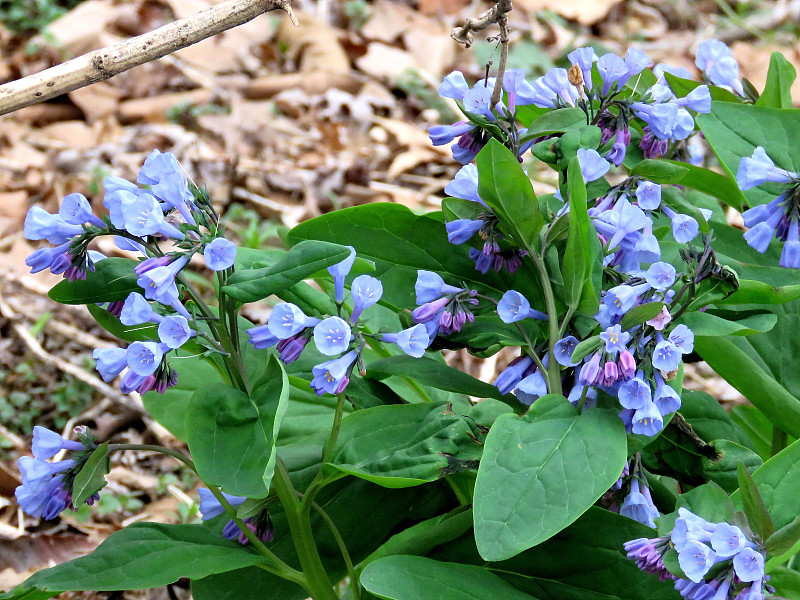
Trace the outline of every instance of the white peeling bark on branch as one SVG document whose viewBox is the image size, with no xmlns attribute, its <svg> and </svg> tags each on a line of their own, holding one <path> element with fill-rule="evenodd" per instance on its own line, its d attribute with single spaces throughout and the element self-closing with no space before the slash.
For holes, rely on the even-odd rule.
<svg viewBox="0 0 800 600">
<path fill-rule="evenodd" d="M 189 17 L 175 21 L 152 31 L 108 47 L 91 52 L 40 72 L 0 86 L 0 115 L 8 114 L 21 108 L 47 100 L 106 79 L 137 66 L 154 60 L 250 21 L 264 13 L 274 10 L 284 10 L 296 26 L 297 22 L 290 5 L 290 0 L 228 0 Z"/>
</svg>

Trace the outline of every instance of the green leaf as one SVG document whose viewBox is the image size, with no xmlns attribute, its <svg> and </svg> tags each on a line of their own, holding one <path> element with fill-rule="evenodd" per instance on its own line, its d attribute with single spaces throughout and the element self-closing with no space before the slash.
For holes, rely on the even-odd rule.
<svg viewBox="0 0 800 600">
<path fill-rule="evenodd" d="M 732 441 L 751 450 L 755 448 L 746 432 L 738 425 L 734 421 L 716 398 L 704 392 L 697 391 L 683 390 L 681 396 L 682 404 L 679 412 L 691 426 L 697 435 L 707 442 L 724 439 Z"/>
<path fill-rule="evenodd" d="M 779 556 L 791 550 L 800 539 L 800 515 L 788 524 L 774 532 L 766 541 L 766 548 L 770 556 Z"/>
<path fill-rule="evenodd" d="M 719 484 L 726 492 L 731 493 L 739 487 L 737 473 L 738 465 L 742 463 L 749 472 L 753 472 L 762 466 L 763 462 L 760 456 L 751 450 L 730 440 L 719 439 L 713 441 L 712 446 L 721 454 L 721 458 L 713 461 L 707 457 L 701 457 L 702 475 L 708 480 Z"/>
<path fill-rule="evenodd" d="M 681 185 L 710 195 L 742 212 L 745 198 L 734 179 L 710 170 L 685 163 L 670 161 L 673 165 L 678 165 L 686 170 L 681 180 Z"/>
<path fill-rule="evenodd" d="M 399 555 L 382 558 L 368 565 L 361 574 L 360 582 L 370 592 L 382 598 L 389 600 L 465 600 L 532 600 L 533 597 L 518 590 L 490 571 L 476 566 L 442 562 L 423 557 Z"/>
<path fill-rule="evenodd" d="M 747 105 L 740 105 L 723 102 L 712 102 L 711 113 L 698 115 L 696 120 L 727 174 L 734 180 L 741 158 L 751 156 L 756 146 L 762 146 L 777 166 L 795 172 L 800 172 L 800 152 L 795 141 L 800 135 L 800 110 L 792 109 L 778 109 Z M 750 207 L 769 202 L 779 194 L 770 189 L 770 183 L 744 192 Z"/>
<path fill-rule="evenodd" d="M 28 587 L 23 584 L 5 593 L 0 593 L 0 600 L 47 600 L 58 594 L 60 592 L 44 592 L 35 587 Z"/>
<path fill-rule="evenodd" d="M 474 511 L 476 540 L 479 552 L 487 560 L 503 560 L 548 539 L 578 518 L 616 481 L 625 463 L 627 446 L 624 428 L 616 415 L 591 409 L 582 415 L 531 421 L 511 415 L 503 415 L 498 418 L 487 437 L 476 483 Z"/>
<path fill-rule="evenodd" d="M 26 584 L 53 591 L 93 590 L 104 591 L 140 589 L 164 586 L 186 576 L 191 579 L 264 563 L 264 558 L 200 525 L 171 525 L 151 523 L 135 523 L 111 535 L 90 554 L 36 573 L 27 580 Z"/>
<path fill-rule="evenodd" d="M 598 336 L 593 336 L 582 341 L 577 345 L 570 359 L 574 363 L 580 362 L 584 358 L 599 348 L 603 343 L 602 339 Z"/>
<path fill-rule="evenodd" d="M 564 299 L 566 304 L 576 309 L 581 300 L 584 287 L 590 268 L 589 235 L 586 188 L 582 176 L 578 159 L 574 157 L 568 163 L 567 178 L 569 193 L 569 234 L 563 260 L 562 271 L 564 283 Z"/>
<path fill-rule="evenodd" d="M 770 331 L 775 325 L 777 321 L 777 316 L 771 312 L 759 311 L 752 311 L 748 313 L 740 311 L 719 311 L 710 310 L 703 312 L 696 311 L 686 313 L 681 317 L 680 322 L 688 326 L 696 336 L 723 336 L 734 335 L 743 336 Z"/>
<path fill-rule="evenodd" d="M 765 87 L 763 92 L 756 102 L 756 106 L 760 106 L 781 109 L 791 109 L 793 106 L 791 94 L 792 85 L 796 77 L 796 71 L 793 65 L 779 52 L 773 52 L 771 56 Z"/>
<path fill-rule="evenodd" d="M 265 375 L 254 387 L 251 396 L 226 384 L 216 383 L 198 389 L 191 400 L 186 413 L 186 426 L 187 442 L 199 474 L 206 482 L 221 486 L 227 493 L 254 498 L 261 498 L 267 495 L 276 460 L 275 443 L 279 427 L 287 406 L 289 391 L 285 372 L 276 357 L 271 356 Z"/>
<path fill-rule="evenodd" d="M 502 395 L 497 387 L 486 383 L 462 371 L 430 358 L 425 357 L 417 358 L 403 355 L 399 355 L 371 362 L 367 368 L 367 377 L 380 380 L 392 376 L 412 376 L 417 383 L 448 391 L 483 398 L 492 398 L 505 401 L 513 406 L 520 404 L 511 394 Z"/>
<path fill-rule="evenodd" d="M 149 323 L 131 326 L 126 326 L 122 324 L 120 320 L 105 309 L 98 305 L 90 303 L 86 307 L 94 319 L 105 329 L 115 337 L 129 342 L 151 340 L 158 340 L 157 325 Z"/>
<path fill-rule="evenodd" d="M 705 84 L 700 82 L 681 78 L 669 73 L 664 74 L 670 87 L 677 97 L 682 98 L 698 87 Z M 737 104 L 742 103 L 741 99 L 730 91 L 726 89 L 711 85 L 708 85 L 712 100 Z"/>
<path fill-rule="evenodd" d="M 543 219 L 539 212 L 539 206 L 530 181 L 524 172 L 516 156 L 507 148 L 495 139 L 491 139 L 477 155 L 476 160 L 478 171 L 478 192 L 480 197 L 494 212 L 499 219 L 503 227 L 518 243 L 523 249 L 532 249 L 543 224 Z"/>
<path fill-rule="evenodd" d="M 768 539 L 775 531 L 775 527 L 762 497 L 751 474 L 747 470 L 740 462 L 738 469 L 738 478 L 740 494 L 744 511 L 751 529 L 764 540 Z"/>
<path fill-rule="evenodd" d="M 192 397 L 197 390 L 214 383 L 221 383 L 221 377 L 219 373 L 209 360 L 201 357 L 189 356 L 179 348 L 171 364 L 178 374 L 178 380 L 176 385 L 167 389 L 163 394 L 153 391 L 147 393 L 142 396 L 142 401 L 149 414 L 158 422 L 165 427 L 177 438 L 182 441 L 187 440 L 186 417 L 188 407 Z"/>
<path fill-rule="evenodd" d="M 775 595 L 770 598 L 784 598 L 787 600 L 800 600 L 800 572 L 786 567 L 776 567 L 769 572 L 770 579 L 769 584 L 775 588 Z"/>
<path fill-rule="evenodd" d="M 638 305 L 627 312 L 620 321 L 620 325 L 623 331 L 625 331 L 635 326 L 643 323 L 654 318 L 660 314 L 664 306 L 663 302 L 650 302 L 644 304 Z"/>
<path fill-rule="evenodd" d="M 741 279 L 737 290 L 725 298 L 715 301 L 717 305 L 769 304 L 779 304 L 789 302 L 800 299 L 800 284 L 781 286 L 775 286 L 759 281 L 745 279 Z"/>
<path fill-rule="evenodd" d="M 72 486 L 72 502 L 74 507 L 80 507 L 90 497 L 101 490 L 107 484 L 105 476 L 110 470 L 110 460 L 108 454 L 108 442 L 105 442 L 97 447 L 91 454 L 79 473 L 76 476 Z"/>
<path fill-rule="evenodd" d="M 680 163 L 654 159 L 645 159 L 631 169 L 629 175 L 642 177 L 647 180 L 661 184 L 673 184 L 680 183 L 684 177 L 688 174 L 689 170 Z"/>
<path fill-rule="evenodd" d="M 530 139 L 546 135 L 581 129 L 587 125 L 587 117 L 583 110 L 576 108 L 562 108 L 564 109 L 552 110 L 547 112 L 533 121 L 525 134 L 525 139 Z"/>
<path fill-rule="evenodd" d="M 695 514 L 711 522 L 731 521 L 733 516 L 733 508 L 730 499 L 723 489 L 715 483 L 711 482 L 697 487 L 687 493 L 679 494 L 676 508 L 681 507 L 686 508 Z"/>
<path fill-rule="evenodd" d="M 515 275 L 491 272 L 485 275 L 477 271 L 465 248 L 456 247 L 447 241 L 447 233 L 440 213 L 416 215 L 404 206 L 393 203 L 374 203 L 335 211 L 300 224 L 289 233 L 288 239 L 291 244 L 304 239 L 319 239 L 354 246 L 360 256 L 374 262 L 376 269 L 374 276 L 381 280 L 385 291 L 380 303 L 394 310 L 416 305 L 414 287 L 419 269 L 438 272 L 448 284 L 457 285 L 464 284 L 490 296 L 499 297 L 509 289 L 515 289 L 526 296 L 533 306 L 542 306 L 543 295 L 537 278 L 525 262 Z"/>
<path fill-rule="evenodd" d="M 222 289 L 228 295 L 242 302 L 254 302 L 287 289 L 321 270 L 340 262 L 349 256 L 350 250 L 338 244 L 316 241 L 305 241 L 297 244 L 272 266 L 236 272 Z"/>
<path fill-rule="evenodd" d="M 466 469 L 475 469 L 481 453 L 480 431 L 469 417 L 456 414 L 446 405 L 407 404 L 391 406 L 379 406 L 355 412 L 343 419 L 334 454 L 330 463 L 326 468 L 332 475 L 336 471 L 358 477 L 388 488 L 409 487 L 436 480 L 453 472 Z"/>
<path fill-rule="evenodd" d="M 71 282 L 64 280 L 56 284 L 48 294 L 51 299 L 62 304 L 91 304 L 103 302 L 124 301 L 131 292 L 142 290 L 136 283 L 137 277 L 133 270 L 138 263 L 134 260 L 112 257 L 96 262 L 95 271 L 88 271 L 85 280 L 76 280 Z"/>
<path fill-rule="evenodd" d="M 763 413 L 754 406 L 750 405 L 737 405 L 732 408 L 730 412 L 731 420 L 738 425 L 741 430 L 746 434 L 754 450 L 766 461 L 771 457 L 771 438 L 773 430 L 773 426 Z"/>
</svg>

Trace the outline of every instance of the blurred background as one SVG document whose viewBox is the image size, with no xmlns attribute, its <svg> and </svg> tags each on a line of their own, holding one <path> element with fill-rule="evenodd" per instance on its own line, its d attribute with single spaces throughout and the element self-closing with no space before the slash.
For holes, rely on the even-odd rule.
<svg viewBox="0 0 800 600">
<path fill-rule="evenodd" d="M 442 77 L 457 67 L 472 81 L 484 75 L 487 63 L 499 57 L 494 28 L 477 34 L 469 50 L 451 40 L 450 29 L 492 6 L 487 2 L 462 0 L 294 0 L 300 28 L 293 27 L 283 13 L 270 13 L 218 36 L 102 82 L 0 118 L 0 590 L 13 587 L 33 571 L 90 550 L 120 526 L 139 520 L 189 523 L 197 518 L 193 478 L 163 458 L 127 453 L 115 464 L 97 510 L 63 514 L 60 520 L 41 524 L 23 519 L 12 494 L 18 482 L 16 459 L 26 453 L 33 424 L 65 432 L 79 424 L 89 425 L 101 439 L 182 447 L 168 432 L 143 415 L 137 395 L 124 396 L 94 375 L 92 349 L 117 345 L 81 308 L 55 305 L 45 295 L 58 278 L 47 273 L 30 276 L 23 259 L 36 248 L 21 236 L 25 213 L 35 203 L 54 213 L 65 194 L 83 192 L 100 212 L 103 178 L 112 175 L 133 179 L 152 148 L 174 152 L 192 178 L 206 188 L 231 225 L 231 237 L 244 247 L 280 245 L 280 230 L 334 209 L 375 201 L 400 202 L 419 212 L 438 208 L 444 187 L 458 169 L 447 148 L 432 147 L 425 132 L 430 125 L 457 121 L 453 108 L 435 93 Z M 511 35 L 510 68 L 526 68 L 531 79 L 566 63 L 566 54 L 578 46 L 593 45 L 599 54 L 636 45 L 657 61 L 694 69 L 696 44 L 712 36 L 730 44 L 744 76 L 762 89 L 771 52 L 779 49 L 794 65 L 800 64 L 800 0 L 514 0 L 510 18 Z M 211 0 L 0 0 L 0 82 L 13 80 L 191 15 L 215 3 Z M 744 400 L 699 362 L 687 372 L 686 388 L 709 391 L 729 407 Z M 450 362 L 489 382 L 508 359 L 501 354 L 481 363 L 463 354 L 450 355 Z M 188 598 L 188 590 L 180 583 L 158 591 L 74 595 L 70 597 Z M 553 192 L 552 174 L 531 172 L 536 192 Z M 248 316 L 262 320 L 269 307 L 252 306 Z M 110 254 L 118 252 L 110 245 L 97 248 Z M 800 98 L 800 85 L 796 81 L 793 97 Z"/>
</svg>

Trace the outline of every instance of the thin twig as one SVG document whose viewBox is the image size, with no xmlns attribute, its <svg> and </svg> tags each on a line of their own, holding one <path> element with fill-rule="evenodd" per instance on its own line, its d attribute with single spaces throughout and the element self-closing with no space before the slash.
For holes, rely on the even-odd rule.
<svg viewBox="0 0 800 600">
<path fill-rule="evenodd" d="M 184 19 L 178 20 L 152 31 L 111 46 L 94 51 L 43 71 L 0 86 L 0 116 L 106 79 L 137 66 L 152 61 L 247 22 L 268 11 L 284 10 L 296 26 L 297 21 L 292 11 L 289 0 L 228 0 Z"/>
</svg>

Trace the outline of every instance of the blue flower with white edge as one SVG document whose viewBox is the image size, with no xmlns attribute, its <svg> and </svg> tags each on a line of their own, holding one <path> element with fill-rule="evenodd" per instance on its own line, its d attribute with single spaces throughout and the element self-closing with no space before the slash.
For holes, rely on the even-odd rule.
<svg viewBox="0 0 800 600">
<path fill-rule="evenodd" d="M 269 320 L 268 325 L 270 332 L 279 339 L 286 339 L 298 333 L 308 327 L 314 327 L 321 321 L 316 318 L 306 316 L 300 308 L 291 303 L 278 303 L 272 310 Z"/>
<path fill-rule="evenodd" d="M 712 549 L 702 542 L 696 541 L 688 541 L 678 553 L 679 562 L 681 569 L 687 577 L 687 578 L 696 583 L 701 582 L 715 562 L 716 555 Z"/>
<path fill-rule="evenodd" d="M 123 305 L 120 315 L 120 320 L 124 325 L 133 326 L 151 322 L 161 322 L 164 317 L 154 311 L 150 303 L 140 294 L 136 292 L 132 292 L 126 299 Z"/>
<path fill-rule="evenodd" d="M 579 342 L 575 337 L 570 335 L 563 338 L 554 345 L 553 351 L 554 357 L 560 365 L 568 367 L 574 367 L 581 363 L 579 362 L 572 362 L 571 358 Z"/>
<path fill-rule="evenodd" d="M 356 257 L 356 250 L 351 246 L 347 246 L 350 250 L 349 256 L 340 262 L 327 268 L 328 272 L 332 275 L 334 282 L 336 303 L 342 304 L 344 296 L 344 282 L 351 269 Z"/>
<path fill-rule="evenodd" d="M 645 281 L 654 289 L 663 292 L 670 288 L 675 283 L 676 272 L 675 268 L 670 264 L 665 262 L 656 262 L 649 267 L 645 274 Z"/>
<path fill-rule="evenodd" d="M 618 324 L 608 328 L 598 335 L 605 344 L 605 351 L 611 355 L 615 355 L 619 352 L 625 349 L 625 346 L 632 336 L 629 333 L 622 331 L 621 326 Z"/>
<path fill-rule="evenodd" d="M 341 318 L 334 316 L 323 320 L 314 327 L 313 337 L 318 350 L 324 355 L 331 356 L 344 352 L 348 348 L 352 335 L 350 326 Z"/>
<path fill-rule="evenodd" d="M 218 237 L 207 244 L 203 250 L 205 262 L 208 268 L 214 271 L 221 271 L 230 268 L 234 263 L 237 249 L 234 243 L 224 238 Z"/>
<path fill-rule="evenodd" d="M 169 315 L 161 320 L 158 327 L 158 335 L 161 342 L 167 345 L 168 348 L 173 349 L 179 348 L 195 335 L 195 331 L 189 326 L 189 322 L 185 317 L 178 315 Z"/>
<path fill-rule="evenodd" d="M 635 434 L 645 435 L 651 437 L 657 435 L 663 427 L 663 419 L 655 404 L 651 401 L 642 407 L 635 410 L 632 419 L 632 432 Z"/>
<path fill-rule="evenodd" d="M 635 378 L 621 384 L 618 391 L 618 399 L 620 403 L 624 408 L 638 410 L 648 407 L 652 404 L 652 391 L 648 382 L 643 379 L 643 373 L 640 371 Z"/>
<path fill-rule="evenodd" d="M 65 439 L 59 434 L 40 426 L 34 426 L 33 433 L 32 450 L 34 457 L 41 460 L 45 460 L 53 457 L 62 450 L 77 451 L 81 451 L 85 449 L 84 445 L 79 442 Z"/>
<path fill-rule="evenodd" d="M 198 492 L 200 498 L 199 511 L 201 514 L 202 521 L 207 521 L 223 514 L 226 511 L 209 489 L 201 487 Z M 224 497 L 232 507 L 237 507 L 244 503 L 247 498 L 233 495 L 222 492 Z"/>
<path fill-rule="evenodd" d="M 149 342 L 135 341 L 128 346 L 126 353 L 126 357 L 127 363 L 131 371 L 141 376 L 145 376 L 153 374 L 159 366 L 164 353 L 168 348 L 165 344 L 161 344 L 154 342 Z"/>
<path fill-rule="evenodd" d="M 355 324 L 363 310 L 377 303 L 382 296 L 383 290 L 382 283 L 377 278 L 367 275 L 360 275 L 354 279 L 351 285 L 351 292 L 353 299 L 354 306 L 350 321 Z"/>
<path fill-rule="evenodd" d="M 310 386 L 319 397 L 325 393 L 334 394 L 340 394 L 346 387 L 349 382 L 348 371 L 359 355 L 355 350 L 352 350 L 341 357 L 317 365 L 312 368 L 313 377 Z"/>
<path fill-rule="evenodd" d="M 96 368 L 105 382 L 109 382 L 116 378 L 127 366 L 127 353 L 126 349 L 120 348 L 105 348 L 101 349 L 95 349 L 92 356 L 96 361 Z"/>
</svg>

